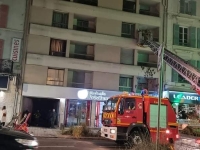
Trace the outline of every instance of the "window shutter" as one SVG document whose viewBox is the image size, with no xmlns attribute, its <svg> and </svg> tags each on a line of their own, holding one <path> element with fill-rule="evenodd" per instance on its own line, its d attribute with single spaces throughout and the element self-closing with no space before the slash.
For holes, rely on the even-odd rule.
<svg viewBox="0 0 200 150">
<path fill-rule="evenodd" d="M 121 49 L 121 52 L 120 61 L 122 64 L 133 65 L 134 63 L 134 54 L 133 50 L 123 49 Z"/>
<path fill-rule="evenodd" d="M 173 44 L 175 45 L 179 45 L 179 25 L 178 24 L 174 24 L 173 27 Z"/>
<path fill-rule="evenodd" d="M 180 13 L 185 13 L 185 0 L 180 0 Z"/>
<path fill-rule="evenodd" d="M 189 30 L 189 38 L 190 44 L 189 42 L 190 47 L 196 48 L 196 27 L 190 27 Z"/>
<path fill-rule="evenodd" d="M 4 44 L 4 40 L 1 40 L 0 38 L 0 59 L 2 59 L 3 55 L 3 50 Z"/>
<path fill-rule="evenodd" d="M 8 14 L 9 6 L 7 5 L 0 5 L 0 28 L 6 28 L 7 24 Z"/>
<path fill-rule="evenodd" d="M 173 68 L 172 71 L 172 82 L 178 82 L 178 74 Z"/>
<path fill-rule="evenodd" d="M 196 64 L 196 60 L 189 60 L 189 64 L 195 67 L 198 66 Z"/>
<path fill-rule="evenodd" d="M 197 31 L 197 48 L 200 48 L 200 28 L 198 28 Z"/>
<path fill-rule="evenodd" d="M 195 0 L 191 0 L 190 2 L 189 0 L 189 8 L 190 14 L 196 16 L 196 1 Z"/>
</svg>

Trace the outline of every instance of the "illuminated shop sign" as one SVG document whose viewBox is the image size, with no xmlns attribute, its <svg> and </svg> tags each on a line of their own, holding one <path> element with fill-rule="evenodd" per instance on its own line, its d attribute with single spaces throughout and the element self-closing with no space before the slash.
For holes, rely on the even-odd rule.
<svg viewBox="0 0 200 150">
<path fill-rule="evenodd" d="M 79 99 L 83 99 L 84 101 L 84 99 L 91 100 L 103 101 L 107 100 L 111 97 L 118 94 L 121 94 L 121 92 L 106 91 L 96 90 L 82 89 L 83 90 L 79 90 L 77 93 L 77 95 Z"/>
<path fill-rule="evenodd" d="M 180 92 L 169 92 L 169 97 L 170 101 L 177 103 L 195 103 L 200 102 L 200 96 L 198 96 L 198 95 L 194 93 Z"/>
</svg>

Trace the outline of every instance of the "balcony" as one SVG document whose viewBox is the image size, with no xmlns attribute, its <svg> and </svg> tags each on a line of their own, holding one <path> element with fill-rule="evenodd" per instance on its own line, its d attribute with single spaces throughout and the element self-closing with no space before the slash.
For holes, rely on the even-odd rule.
<svg viewBox="0 0 200 150">
<path fill-rule="evenodd" d="M 98 0 L 74 0 L 75 3 L 79 3 L 93 6 L 98 6 Z"/>
<path fill-rule="evenodd" d="M 71 42 L 70 47 L 69 57 L 72 58 L 80 59 L 89 60 L 94 60 L 94 45 L 90 45 L 85 43 Z"/>
<path fill-rule="evenodd" d="M 0 59 L 0 73 L 7 74 L 12 74 L 13 72 L 13 61 L 6 59 Z"/>
<path fill-rule="evenodd" d="M 96 19 L 94 17 L 90 17 L 78 15 L 75 15 L 74 18 L 73 25 L 73 29 L 76 30 L 80 31 L 89 32 L 95 33 L 96 31 Z"/>
<path fill-rule="evenodd" d="M 93 76 L 92 72 L 82 71 L 84 70 L 68 70 L 68 78 L 67 82 L 68 81 L 67 85 L 68 87 L 83 88 L 92 88 L 92 82 Z"/>
<path fill-rule="evenodd" d="M 140 52 L 138 54 L 138 61 L 137 65 L 140 66 L 148 67 L 152 67 L 156 68 L 157 66 L 157 56 L 152 53 L 148 53 Z"/>
<path fill-rule="evenodd" d="M 149 1 L 145 0 L 140 0 L 140 5 L 139 14 L 151 16 L 158 17 L 160 16 L 160 3 L 153 1 L 147 0 Z"/>
</svg>

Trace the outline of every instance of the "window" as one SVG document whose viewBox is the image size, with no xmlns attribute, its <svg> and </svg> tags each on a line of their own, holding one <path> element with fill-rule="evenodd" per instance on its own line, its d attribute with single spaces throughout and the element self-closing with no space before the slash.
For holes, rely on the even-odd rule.
<svg viewBox="0 0 200 150">
<path fill-rule="evenodd" d="M 64 70 L 62 69 L 54 69 L 50 68 L 48 69 L 47 80 L 47 85 L 50 85 L 63 86 L 64 80 Z"/>
<path fill-rule="evenodd" d="M 90 32 L 95 32 L 95 22 L 93 21 L 86 20 L 76 19 L 75 17 L 74 22 L 73 29 L 76 30 Z"/>
<path fill-rule="evenodd" d="M 132 50 L 128 49 L 121 49 L 120 60 L 120 62 L 121 64 L 132 65 L 134 64 L 134 50 L 130 49 Z"/>
<path fill-rule="evenodd" d="M 188 37 L 189 39 L 188 34 L 188 28 L 186 27 L 179 27 L 179 45 L 188 46 Z"/>
<path fill-rule="evenodd" d="M 66 41 L 62 40 L 55 39 L 51 39 L 50 44 L 50 53 L 49 54 L 53 56 L 58 56 L 65 57 L 66 49 Z"/>
<path fill-rule="evenodd" d="M 153 67 L 157 67 L 157 56 L 153 55 L 155 54 L 151 55 L 147 53 L 138 53 L 138 60 L 137 64 L 138 66 Z"/>
<path fill-rule="evenodd" d="M 123 91 L 132 92 L 133 90 L 133 78 L 131 77 L 120 77 L 119 82 L 119 91 Z"/>
<path fill-rule="evenodd" d="M 82 59 L 89 60 L 94 60 L 94 46 L 92 45 L 87 45 L 75 44 L 71 44 L 70 46 L 70 50 L 69 57 L 72 58 Z"/>
<path fill-rule="evenodd" d="M 69 70 L 68 73 L 68 85 L 69 87 L 84 88 L 90 88 L 92 87 L 92 83 L 93 77 L 91 72 L 89 72 L 78 70 Z"/>
<path fill-rule="evenodd" d="M 135 28 L 134 24 L 126 23 L 123 22 L 122 25 L 122 32 L 121 36 L 124 37 L 130 38 L 134 38 L 135 31 L 134 33 L 135 30 Z"/>
<path fill-rule="evenodd" d="M 180 13 L 192 15 L 196 16 L 196 0 L 180 0 Z"/>
<path fill-rule="evenodd" d="M 0 7 L 0 16 L 1 14 L 0 19 L 0 28 L 6 28 L 7 24 L 8 15 L 9 7 L 10 6 L 1 4 Z"/>
<path fill-rule="evenodd" d="M 136 11 L 136 5 L 135 0 L 123 0 L 123 11 L 135 13 Z"/>
<path fill-rule="evenodd" d="M 125 101 L 125 110 L 131 110 L 135 109 L 135 99 L 133 98 L 126 98 Z"/>
<path fill-rule="evenodd" d="M 60 28 L 68 28 L 68 14 L 57 12 L 53 12 L 53 15 L 52 26 Z"/>
<path fill-rule="evenodd" d="M 177 25 L 179 24 L 174 24 L 173 35 L 173 44 L 176 45 L 186 46 L 196 48 L 198 46 L 197 41 L 199 41 L 199 37 L 197 35 L 197 31 L 199 31 L 195 28 L 197 27 L 184 27 Z"/>
</svg>

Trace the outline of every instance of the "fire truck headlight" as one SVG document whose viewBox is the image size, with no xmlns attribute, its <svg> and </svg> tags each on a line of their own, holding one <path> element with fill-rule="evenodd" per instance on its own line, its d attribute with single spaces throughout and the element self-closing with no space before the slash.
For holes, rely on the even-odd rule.
<svg viewBox="0 0 200 150">
<path fill-rule="evenodd" d="M 111 129 L 110 132 L 111 134 L 115 134 L 117 132 L 113 129 Z"/>
<path fill-rule="evenodd" d="M 166 134 L 169 134 L 170 132 L 170 130 L 166 130 Z"/>
</svg>

